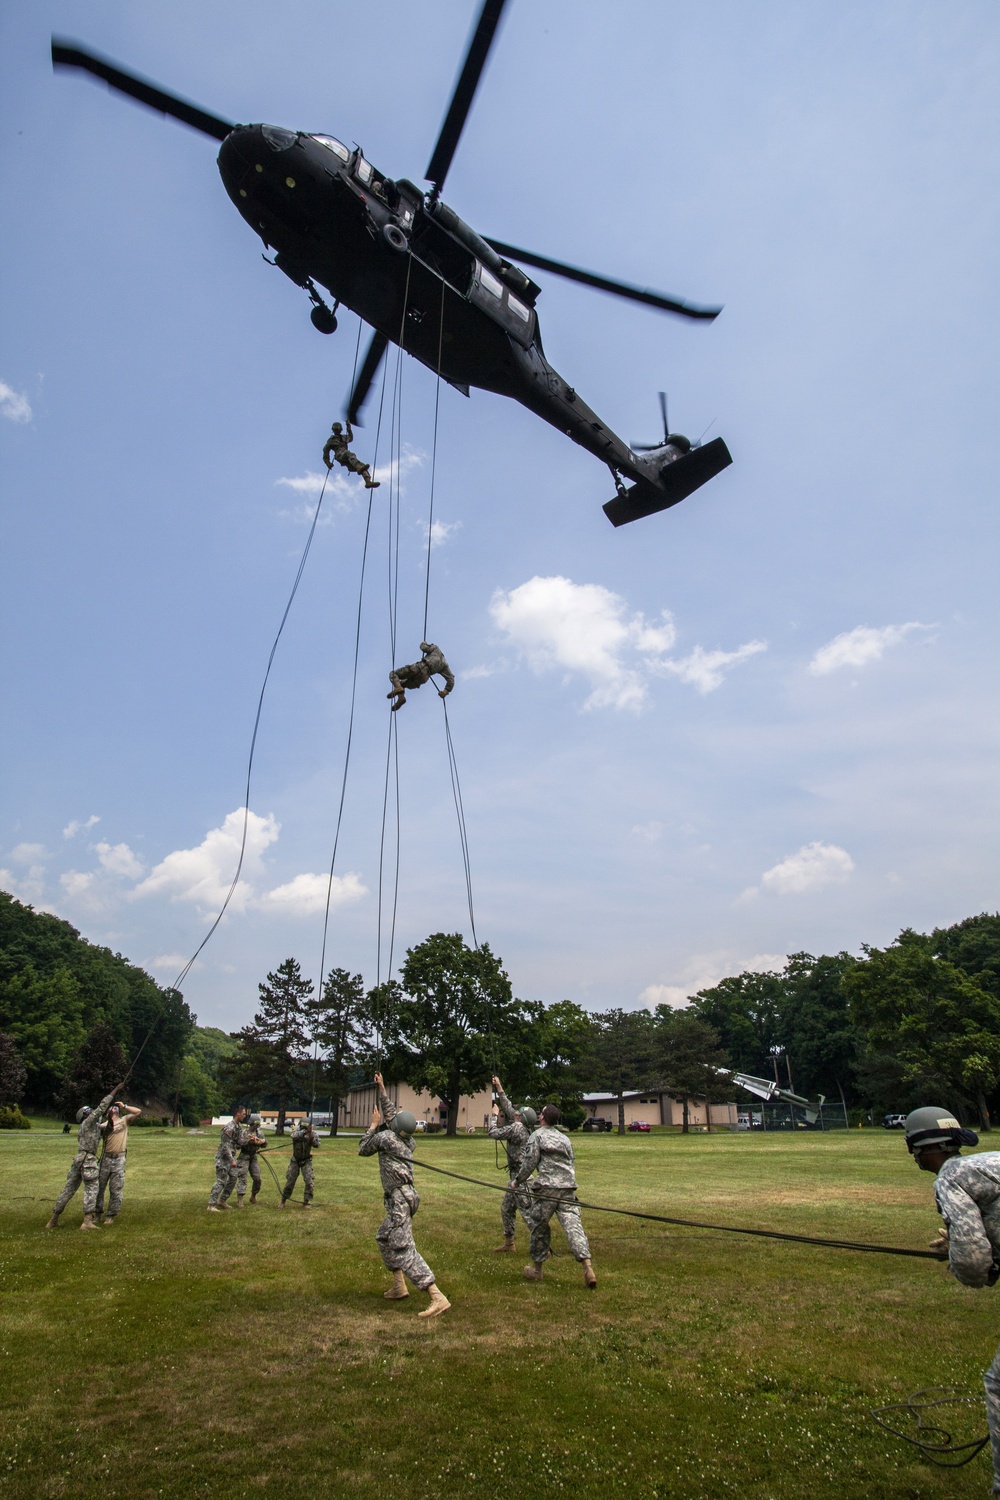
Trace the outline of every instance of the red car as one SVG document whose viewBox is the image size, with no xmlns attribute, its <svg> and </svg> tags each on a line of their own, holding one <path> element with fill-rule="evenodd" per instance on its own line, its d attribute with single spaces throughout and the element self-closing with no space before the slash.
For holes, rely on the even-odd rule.
<svg viewBox="0 0 1000 1500">
<path fill-rule="evenodd" d="M 651 1131 L 651 1126 L 648 1122 L 642 1121 L 631 1121 L 627 1128 L 631 1132 L 645 1132 L 647 1133 Z"/>
</svg>

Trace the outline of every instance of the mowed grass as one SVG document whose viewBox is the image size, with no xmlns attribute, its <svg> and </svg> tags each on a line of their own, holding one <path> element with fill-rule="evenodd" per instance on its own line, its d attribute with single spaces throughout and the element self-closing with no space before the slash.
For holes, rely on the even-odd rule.
<svg viewBox="0 0 1000 1500">
<path fill-rule="evenodd" d="M 499 1194 L 420 1170 L 416 1239 L 454 1306 L 443 1318 L 418 1320 L 423 1294 L 392 1304 L 372 1235 L 382 1213 L 376 1162 L 357 1158 L 357 1139 L 325 1140 L 317 1160 L 317 1207 L 278 1212 L 271 1177 L 256 1208 L 212 1216 L 204 1211 L 214 1174 L 212 1136 L 132 1131 L 124 1212 L 115 1228 L 81 1235 L 79 1194 L 55 1234 L 42 1229 L 72 1156 L 72 1140 L 49 1132 L 2 1133 L 0 1468 L 7 1500 L 59 1497 L 297 1497 L 593 1495 L 693 1499 L 745 1494 L 782 1500 L 884 1500 L 988 1494 L 988 1457 L 951 1472 L 933 1467 L 871 1423 L 868 1410 L 929 1385 L 953 1384 L 977 1394 L 1000 1328 L 995 1296 L 961 1289 L 937 1263 L 806 1247 L 584 1213 L 600 1285 L 590 1294 L 568 1255 L 549 1261 L 541 1286 L 522 1282 L 527 1237 L 519 1227 L 517 1255 L 497 1257 Z M 858 1130 L 834 1136 L 575 1136 L 581 1197 L 599 1204 L 921 1248 L 937 1228 L 930 1177 L 915 1170 L 898 1135 Z M 487 1139 L 420 1138 L 417 1159 L 501 1183 Z M 954 1426 L 963 1439 L 986 1430 L 982 1408 L 957 1409 Z"/>
</svg>

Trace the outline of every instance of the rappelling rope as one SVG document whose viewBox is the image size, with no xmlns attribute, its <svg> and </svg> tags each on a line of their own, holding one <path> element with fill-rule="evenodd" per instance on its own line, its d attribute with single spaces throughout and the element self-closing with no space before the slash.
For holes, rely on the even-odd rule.
<svg viewBox="0 0 1000 1500">
<path fill-rule="evenodd" d="M 944 1260 L 935 1251 L 893 1247 L 867 1243 L 816 1237 L 742 1226 L 721 1225 L 595 1204 L 573 1198 L 568 1200 L 589 1211 L 608 1213 L 677 1226 L 722 1232 L 734 1233 L 824 1247 L 925 1259 Z M 415 1157 L 414 1164 L 428 1170 L 495 1191 L 506 1192 L 506 1187 L 433 1166 Z M 567 1193 L 545 1193 L 532 1190 L 532 1201 L 548 1200 L 567 1201 Z"/>
<path fill-rule="evenodd" d="M 904 1401 L 872 1409 L 870 1415 L 882 1429 L 918 1448 L 929 1461 L 940 1467 L 957 1468 L 969 1463 L 990 1441 L 989 1434 L 962 1444 L 955 1444 L 951 1432 L 945 1428 L 924 1424 L 922 1413 L 927 1410 L 952 1405 L 981 1404 L 983 1397 L 957 1394 L 956 1387 L 929 1387 L 915 1392 Z M 924 1433 L 926 1439 L 936 1435 L 940 1441 L 927 1441 L 899 1430 L 883 1419 L 883 1413 L 903 1412 L 916 1421 L 917 1433 Z M 946 1393 L 934 1399 L 920 1399 L 931 1397 L 934 1392 Z M 946 1457 L 934 1455 L 951 1455 Z"/>
</svg>

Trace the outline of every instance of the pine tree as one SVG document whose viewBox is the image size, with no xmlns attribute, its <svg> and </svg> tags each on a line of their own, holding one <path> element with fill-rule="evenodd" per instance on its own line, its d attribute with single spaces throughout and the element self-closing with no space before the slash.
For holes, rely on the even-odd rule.
<svg viewBox="0 0 1000 1500">
<path fill-rule="evenodd" d="M 63 1078 L 55 1099 L 65 1119 L 71 1119 L 82 1105 L 94 1107 L 105 1094 L 123 1080 L 128 1070 L 128 1064 L 121 1045 L 107 1025 L 102 1022 L 94 1026 L 76 1051 Z"/>
<path fill-rule="evenodd" d="M 336 1134 L 340 1099 L 349 1091 L 365 1039 L 363 1020 L 365 1001 L 364 981 L 361 974 L 351 976 L 346 969 L 331 969 L 326 978 L 321 996 L 307 1000 L 305 1010 L 313 1040 L 323 1054 L 322 1086 L 330 1101 L 331 1134 Z"/>
<path fill-rule="evenodd" d="M 277 1134 L 284 1134 L 286 1108 L 290 1100 L 302 1095 L 309 1048 L 305 1014 L 306 1001 L 313 991 L 312 981 L 303 979 L 298 961 L 289 957 L 259 985 L 259 1009 L 252 1025 L 244 1027 L 235 1037 L 239 1046 L 220 1072 L 221 1079 L 237 1098 L 265 1094 L 276 1095 L 278 1108 Z"/>
</svg>

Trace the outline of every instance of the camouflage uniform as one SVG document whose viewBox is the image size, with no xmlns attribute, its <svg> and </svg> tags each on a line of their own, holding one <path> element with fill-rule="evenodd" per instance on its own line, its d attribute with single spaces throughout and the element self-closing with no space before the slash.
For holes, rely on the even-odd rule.
<svg viewBox="0 0 1000 1500">
<path fill-rule="evenodd" d="M 526 1147 L 531 1133 L 526 1125 L 517 1119 L 515 1109 L 508 1097 L 501 1090 L 497 1097 L 500 1114 L 498 1121 L 489 1125 L 488 1134 L 492 1139 L 503 1141 L 507 1157 L 510 1179 L 514 1179 L 521 1165 Z M 520 1210 L 527 1226 L 531 1229 L 531 1204 L 527 1188 L 507 1189 L 501 1202 L 500 1214 L 505 1238 L 514 1238 L 517 1210 Z"/>
<path fill-rule="evenodd" d="M 309 1121 L 302 1121 L 294 1128 L 291 1136 L 292 1156 L 287 1169 L 285 1186 L 282 1192 L 282 1202 L 288 1201 L 300 1172 L 303 1178 L 304 1190 L 303 1204 L 308 1205 L 313 1197 L 315 1178 L 311 1154 L 313 1149 L 319 1149 L 319 1140 Z"/>
<path fill-rule="evenodd" d="M 445 698 L 454 688 L 455 680 L 448 663 L 437 645 L 426 641 L 421 643 L 422 659 L 418 662 L 395 668 L 389 673 L 392 690 L 386 697 L 397 700 L 392 705 L 394 711 L 405 702 L 404 689 L 416 689 L 425 683 L 435 674 L 442 676 L 446 687 L 438 693 Z"/>
<path fill-rule="evenodd" d="M 386 1269 L 391 1272 L 402 1271 L 418 1289 L 425 1290 L 435 1284 L 436 1277 L 417 1250 L 414 1242 L 411 1221 L 419 1206 L 419 1197 L 413 1185 L 412 1143 L 388 1129 L 377 1127 L 368 1129 L 359 1146 L 359 1156 L 378 1155 L 385 1210 L 385 1216 L 375 1236 Z M 399 1110 L 382 1088 L 379 1092 L 379 1106 L 387 1126 Z"/>
<path fill-rule="evenodd" d="M 253 1137 L 262 1135 L 262 1129 L 252 1123 L 239 1152 L 237 1159 L 237 1179 L 236 1188 L 238 1200 L 242 1199 L 246 1192 L 248 1174 L 253 1185 L 251 1201 L 258 1195 L 262 1185 L 262 1176 L 257 1156 L 259 1151 L 266 1149 L 266 1143 L 262 1145 L 257 1144 Z"/>
<path fill-rule="evenodd" d="M 85 1116 L 79 1127 L 77 1151 L 68 1173 L 64 1187 L 53 1208 L 53 1219 L 58 1218 L 82 1183 L 84 1191 L 84 1216 L 93 1216 L 96 1207 L 99 1178 L 99 1168 L 96 1154 L 100 1140 L 104 1114 L 114 1101 L 116 1091 L 114 1090 Z"/>
<path fill-rule="evenodd" d="M 99 1186 L 95 1209 L 96 1214 L 103 1214 L 105 1194 L 109 1195 L 106 1218 L 113 1219 L 121 1211 L 125 1180 L 126 1152 L 110 1153 L 104 1151 L 99 1164 Z"/>
<path fill-rule="evenodd" d="M 971 1287 L 993 1286 L 1000 1273 L 1000 1152 L 986 1152 L 968 1158 L 952 1157 L 941 1168 L 935 1183 L 935 1200 L 948 1229 L 949 1269 L 963 1285 Z M 987 1412 L 994 1466 L 993 1494 L 1000 1494 L 1000 1353 L 1000 1348 L 984 1378 Z"/>
<path fill-rule="evenodd" d="M 237 1177 L 236 1156 L 244 1144 L 247 1128 L 243 1123 L 232 1121 L 222 1127 L 219 1146 L 215 1157 L 216 1179 L 210 1194 L 209 1207 L 215 1207 L 227 1201 L 236 1183 Z"/>
<path fill-rule="evenodd" d="M 530 1226 L 531 1232 L 529 1255 L 532 1261 L 540 1266 L 551 1252 L 550 1218 L 555 1214 L 565 1233 L 574 1257 L 581 1262 L 590 1259 L 590 1251 L 577 1203 L 573 1148 L 567 1136 L 553 1127 L 542 1125 L 530 1135 L 520 1167 L 514 1180 L 524 1184 L 537 1169 L 537 1177 L 531 1188 Z"/>
</svg>

